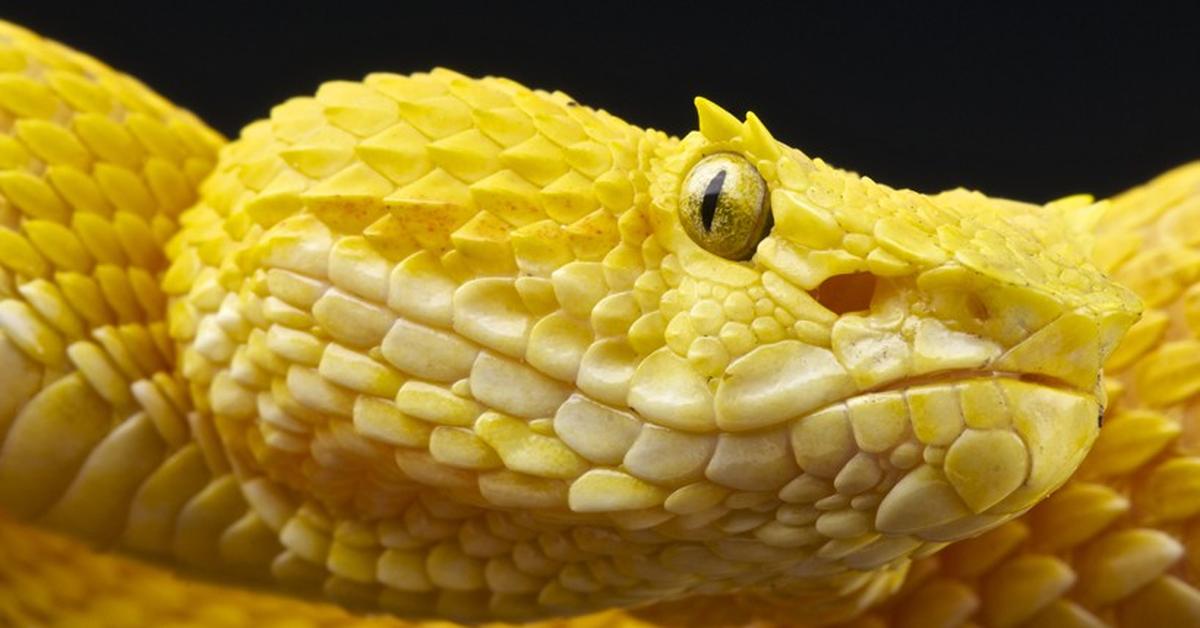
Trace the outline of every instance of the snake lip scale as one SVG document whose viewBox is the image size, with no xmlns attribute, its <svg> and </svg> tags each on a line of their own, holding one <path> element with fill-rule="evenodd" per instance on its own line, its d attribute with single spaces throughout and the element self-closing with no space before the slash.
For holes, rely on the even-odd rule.
<svg viewBox="0 0 1200 628">
<path fill-rule="evenodd" d="M 902 390 L 926 384 L 958 382 L 975 379 L 1006 379 L 1022 381 L 1081 395 L 1092 395 L 1094 390 L 1081 388 L 1076 384 L 1043 374 L 981 369 L 963 369 L 937 372 L 906 380 L 891 382 L 859 393 L 866 394 Z"/>
<path fill-rule="evenodd" d="M 930 195 L 891 187 L 788 147 L 753 112 L 740 117 L 697 97 L 697 129 L 680 138 L 641 128 L 561 94 L 445 69 L 331 82 L 276 106 L 230 141 L 127 75 L 15 25 L 0 22 L 0 560 L 0 626 L 410 626 L 419 621 L 534 622 L 557 626 L 731 625 L 978 626 L 994 627 L 1200 625 L 1200 458 L 1194 457 L 1200 384 L 1200 166 L 1185 166 L 1106 202 L 1080 194 L 1037 206 L 960 189 Z"/>
</svg>

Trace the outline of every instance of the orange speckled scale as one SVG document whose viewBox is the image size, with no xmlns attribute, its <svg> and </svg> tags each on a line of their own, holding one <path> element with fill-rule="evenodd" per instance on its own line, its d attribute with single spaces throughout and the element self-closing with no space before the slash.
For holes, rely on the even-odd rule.
<svg viewBox="0 0 1200 628">
<path fill-rule="evenodd" d="M 1190 552 L 1200 529 L 1200 459 L 1190 457 L 1200 378 L 1200 167 L 1183 168 L 1106 203 L 1074 196 L 1039 207 L 960 190 L 925 196 L 841 171 L 778 142 L 752 112 L 742 119 L 698 98 L 699 130 L 678 139 L 503 78 L 469 78 L 448 70 L 331 82 L 276 107 L 229 143 L 133 80 L 16 26 L 0 25 L 0 398 L 0 621 L 13 625 L 402 626 L 414 621 L 545 621 L 544 626 L 636 626 L 660 623 L 898 626 L 1188 625 L 1200 620 Z"/>
</svg>

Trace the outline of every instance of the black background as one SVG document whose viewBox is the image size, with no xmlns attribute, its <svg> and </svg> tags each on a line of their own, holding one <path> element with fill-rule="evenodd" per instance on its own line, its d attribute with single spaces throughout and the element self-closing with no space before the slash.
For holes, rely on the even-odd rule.
<svg viewBox="0 0 1200 628">
<path fill-rule="evenodd" d="M 24 2 L 3 9 L 5 17 L 92 54 L 136 76 L 229 135 L 288 96 L 312 93 L 321 80 L 358 78 L 373 70 L 411 72 L 441 65 L 472 75 L 503 74 L 533 87 L 563 90 L 586 104 L 605 109 L 636 124 L 682 135 L 695 126 L 691 97 L 702 93 L 737 114 L 752 108 L 778 138 L 809 153 L 891 184 L 930 192 L 963 184 L 996 195 L 1042 201 L 1083 190 L 1107 196 L 1200 155 L 1200 11 L 1092 4 L 1073 7 L 900 4 L 724 2 L 674 6 L 601 2 L 531 5 L 513 2 L 477 6 L 456 2 L 361 4 L 335 1 L 320 3 L 156 4 Z"/>
</svg>

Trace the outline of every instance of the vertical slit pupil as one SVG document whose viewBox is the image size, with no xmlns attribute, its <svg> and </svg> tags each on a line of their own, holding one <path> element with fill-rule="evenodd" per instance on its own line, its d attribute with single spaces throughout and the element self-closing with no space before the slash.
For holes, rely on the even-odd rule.
<svg viewBox="0 0 1200 628">
<path fill-rule="evenodd" d="M 701 205 L 700 212 L 704 227 L 706 231 L 710 230 L 714 219 L 720 195 L 726 176 L 726 172 L 723 168 L 710 180 L 705 190 Z"/>
</svg>

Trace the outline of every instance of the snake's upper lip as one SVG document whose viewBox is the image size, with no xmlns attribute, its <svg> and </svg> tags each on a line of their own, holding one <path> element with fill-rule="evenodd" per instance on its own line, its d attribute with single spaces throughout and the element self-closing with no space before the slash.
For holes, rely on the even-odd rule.
<svg viewBox="0 0 1200 628">
<path fill-rule="evenodd" d="M 1021 381 L 1076 394 L 1092 395 L 1093 391 L 1081 387 L 1071 382 L 1061 378 L 1039 373 L 1028 373 L 990 369 L 955 369 L 933 372 L 913 377 L 896 380 L 871 389 L 862 390 L 859 394 L 909 389 L 914 387 L 933 384 L 947 384 L 976 379 L 1007 379 Z"/>
<path fill-rule="evenodd" d="M 873 397 L 877 398 L 892 393 L 902 393 L 906 400 L 914 394 L 925 394 L 938 388 L 948 392 L 964 385 L 988 381 L 997 382 L 1012 382 L 1039 387 L 1097 402 L 1099 406 L 1101 421 L 1104 408 L 1095 390 L 1084 390 L 1070 382 L 1045 375 L 986 369 L 951 369 L 895 380 L 872 388 L 862 389 L 854 394 L 798 415 L 799 420 L 831 410 L 840 406 L 852 406 Z"/>
<path fill-rule="evenodd" d="M 892 399 L 893 411 L 905 414 L 904 420 L 911 421 L 914 430 L 919 431 L 918 423 L 933 431 L 942 432 L 955 425 L 959 431 L 964 426 L 1008 424 L 1015 411 L 1014 390 L 1027 390 L 1032 386 L 1062 395 L 1064 400 L 1074 396 L 1075 401 L 1095 403 L 1099 412 L 1097 424 L 1104 419 L 1103 399 L 1093 390 L 1083 390 L 1068 382 L 1035 373 L 1024 373 L 983 369 L 955 369 L 899 379 L 857 393 L 797 415 L 793 420 L 799 423 L 827 412 L 846 412 L 852 417 L 874 402 L 884 406 Z M 915 401 L 925 409 L 914 407 L 914 398 L 927 400 L 933 396 L 939 396 L 942 401 L 924 408 L 924 401 Z M 977 416 L 981 413 L 992 414 L 987 420 Z M 997 389 L 988 385 L 996 383 L 1002 384 Z"/>
<path fill-rule="evenodd" d="M 1096 399 L 1096 370 L 1092 372 L 1086 386 L 1073 378 L 1060 377 L 1046 369 L 1011 369 L 998 367 L 996 360 L 969 367 L 948 368 L 911 375 L 900 375 L 861 382 L 828 350 L 795 341 L 784 341 L 757 348 L 730 364 L 713 398 L 715 413 L 707 405 L 683 404 L 677 391 L 687 384 L 697 389 L 699 384 L 671 376 L 679 371 L 664 367 L 656 370 L 639 369 L 639 375 L 645 371 L 655 376 L 647 378 L 647 386 L 634 386 L 630 394 L 633 408 L 650 419 L 668 426 L 702 424 L 700 420 L 687 422 L 680 419 L 690 416 L 680 410 L 697 410 L 691 414 L 711 422 L 714 414 L 717 429 L 734 432 L 757 429 L 808 415 L 837 404 L 871 394 L 929 385 L 943 385 L 963 380 L 980 379 L 1018 380 L 1053 389 L 1081 393 Z M 870 368 L 870 363 L 860 363 L 855 368 Z"/>
</svg>

